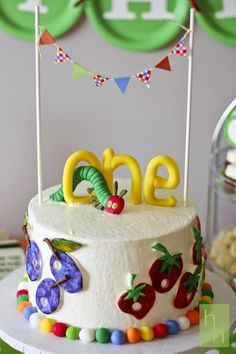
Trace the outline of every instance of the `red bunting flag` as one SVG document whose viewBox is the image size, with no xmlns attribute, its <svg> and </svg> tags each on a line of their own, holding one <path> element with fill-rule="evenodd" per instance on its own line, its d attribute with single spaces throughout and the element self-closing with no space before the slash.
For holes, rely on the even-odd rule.
<svg viewBox="0 0 236 354">
<path fill-rule="evenodd" d="M 109 80 L 109 77 L 105 77 L 101 75 L 97 74 L 94 74 L 93 77 L 95 83 L 97 88 L 98 88 L 104 84 L 105 82 Z"/>
<path fill-rule="evenodd" d="M 54 61 L 56 63 L 61 63 L 65 62 L 69 60 L 71 61 L 71 58 L 64 52 L 62 48 L 58 47 L 57 48 L 57 52 L 56 57 Z"/>
<path fill-rule="evenodd" d="M 162 61 L 157 64 L 156 64 L 155 68 L 161 69 L 164 70 L 171 71 L 171 68 L 168 56 L 166 57 L 162 60 Z"/>
<path fill-rule="evenodd" d="M 186 45 L 184 41 L 185 40 L 180 40 L 176 45 L 172 51 L 173 54 L 177 54 L 176 55 L 185 57 L 188 56 L 188 53 Z"/>
<path fill-rule="evenodd" d="M 148 69 L 144 71 L 136 74 L 136 76 L 139 80 L 141 82 L 145 83 L 148 89 L 149 88 L 150 88 L 151 75 L 151 71 L 152 70 Z"/>
<path fill-rule="evenodd" d="M 54 44 L 55 42 L 54 40 L 46 29 L 45 29 L 41 35 L 40 38 L 39 44 L 42 45 L 47 45 Z"/>
</svg>

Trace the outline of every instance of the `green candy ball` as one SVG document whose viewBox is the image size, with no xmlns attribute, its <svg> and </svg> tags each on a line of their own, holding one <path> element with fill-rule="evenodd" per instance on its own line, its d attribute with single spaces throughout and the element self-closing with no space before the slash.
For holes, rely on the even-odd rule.
<svg viewBox="0 0 236 354">
<path fill-rule="evenodd" d="M 96 330 L 95 335 L 96 341 L 100 343 L 108 343 L 110 340 L 110 331 L 106 328 L 100 328 Z"/>
<path fill-rule="evenodd" d="M 207 288 L 206 288 L 202 290 L 202 296 L 208 296 L 212 298 L 213 299 L 214 298 L 214 294 L 212 290 Z"/>
<path fill-rule="evenodd" d="M 76 327 L 71 326 L 67 328 L 66 333 L 66 337 L 71 340 L 75 340 L 78 339 L 79 335 L 80 329 Z"/>
<path fill-rule="evenodd" d="M 24 294 L 20 295 L 17 299 L 17 304 L 18 304 L 23 301 L 29 301 L 29 296 L 27 294 Z"/>
</svg>

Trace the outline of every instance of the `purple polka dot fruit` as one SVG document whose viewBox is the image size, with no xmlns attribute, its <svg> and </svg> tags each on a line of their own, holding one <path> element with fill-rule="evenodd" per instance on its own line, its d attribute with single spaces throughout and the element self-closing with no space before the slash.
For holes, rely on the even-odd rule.
<svg viewBox="0 0 236 354">
<path fill-rule="evenodd" d="M 59 304 L 60 298 L 60 292 L 59 285 L 58 287 L 53 279 L 46 278 L 38 286 L 36 293 L 36 303 L 41 312 L 45 314 L 50 314 L 54 312 L 57 308 Z"/>
<path fill-rule="evenodd" d="M 35 281 L 39 278 L 41 271 L 41 257 L 39 249 L 35 241 L 30 241 L 28 248 L 27 246 L 26 261 L 26 268 L 28 276 L 31 281 Z"/>
</svg>

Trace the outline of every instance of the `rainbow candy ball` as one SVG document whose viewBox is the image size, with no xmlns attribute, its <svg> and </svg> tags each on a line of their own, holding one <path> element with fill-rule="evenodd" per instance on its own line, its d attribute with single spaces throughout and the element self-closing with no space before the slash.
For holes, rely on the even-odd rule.
<svg viewBox="0 0 236 354">
<path fill-rule="evenodd" d="M 23 294 L 17 297 L 17 304 L 18 304 L 23 301 L 29 301 L 29 296 L 27 294 Z"/>
<path fill-rule="evenodd" d="M 111 338 L 110 339 L 112 344 L 121 345 L 125 343 L 125 335 L 123 331 L 119 330 L 113 330 L 111 334 Z"/>
<path fill-rule="evenodd" d="M 100 343 L 108 343 L 110 340 L 110 332 L 107 328 L 101 327 L 102 328 L 98 328 L 95 333 L 95 337 L 97 342 Z"/>
<path fill-rule="evenodd" d="M 24 308 L 23 313 L 24 318 L 28 321 L 29 321 L 29 319 L 32 314 L 37 312 L 37 311 L 36 307 L 30 306 L 28 306 Z"/>
<path fill-rule="evenodd" d="M 42 314 L 37 312 L 30 314 L 29 321 L 30 323 L 33 328 L 40 328 L 40 324 L 41 320 L 42 320 L 46 317 Z"/>
<path fill-rule="evenodd" d="M 168 333 L 168 329 L 166 325 L 162 323 L 159 323 L 157 324 L 153 327 L 154 335 L 156 338 L 162 339 L 160 338 L 164 338 L 166 337 Z"/>
<path fill-rule="evenodd" d="M 153 329 L 149 326 L 142 326 L 140 329 L 141 334 L 141 338 L 145 341 L 151 341 L 154 337 L 154 333 Z"/>
<path fill-rule="evenodd" d="M 75 340 L 79 338 L 80 329 L 76 327 L 72 326 L 69 326 L 66 331 L 66 337 L 71 340 Z"/>
<path fill-rule="evenodd" d="M 180 330 L 180 327 L 177 321 L 172 320 L 168 320 L 166 323 L 167 328 L 168 332 L 168 334 L 173 335 L 177 334 Z"/>
<path fill-rule="evenodd" d="M 28 282 L 24 281 L 21 281 L 20 284 L 19 284 L 17 289 L 18 291 L 23 290 L 28 290 Z"/>
<path fill-rule="evenodd" d="M 81 341 L 81 342 L 85 343 L 89 343 L 94 341 L 95 337 L 95 331 L 92 329 L 86 328 L 82 328 L 79 333 L 79 337 Z"/>
<path fill-rule="evenodd" d="M 52 332 L 53 325 L 55 324 L 55 320 L 53 320 L 49 318 L 43 318 L 40 322 L 40 329 L 45 332 L 49 333 Z"/>
<path fill-rule="evenodd" d="M 137 328 L 133 327 L 129 327 L 128 329 L 127 327 L 126 333 L 127 341 L 132 344 L 135 343 L 139 342 L 141 338 L 141 334 L 139 330 Z"/>
<path fill-rule="evenodd" d="M 186 330 L 190 328 L 190 322 L 188 318 L 189 317 L 183 316 L 182 316 L 178 318 L 177 321 L 181 330 Z"/>
</svg>

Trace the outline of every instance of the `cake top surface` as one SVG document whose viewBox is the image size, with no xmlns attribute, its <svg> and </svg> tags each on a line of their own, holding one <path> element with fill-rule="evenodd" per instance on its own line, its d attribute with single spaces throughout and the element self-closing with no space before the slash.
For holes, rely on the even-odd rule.
<svg viewBox="0 0 236 354">
<path fill-rule="evenodd" d="M 62 202 L 55 202 L 50 200 L 49 196 L 58 189 L 59 186 L 55 186 L 48 189 L 43 192 L 43 202 L 40 206 L 37 195 L 30 201 L 29 208 L 29 222 L 33 222 L 41 225 L 63 237 L 63 235 L 74 239 L 88 239 L 122 241 L 139 240 L 162 236 L 187 226 L 196 216 L 196 207 L 192 201 L 189 201 L 188 206 L 184 208 L 183 199 L 177 195 L 178 201 L 175 207 L 164 207 L 152 206 L 144 203 L 137 205 L 129 204 L 129 191 L 125 198 L 125 208 L 123 213 L 119 215 L 112 215 L 96 209 L 92 204 L 80 204 L 80 203 L 69 205 Z M 76 195 L 84 195 L 88 185 L 90 185 L 86 182 L 82 182 L 76 190 Z M 127 179 L 119 179 L 119 189 L 125 188 L 130 190 L 131 180 Z M 170 193 L 170 191 L 164 193 L 159 190 L 155 193 L 160 197 Z"/>
</svg>

